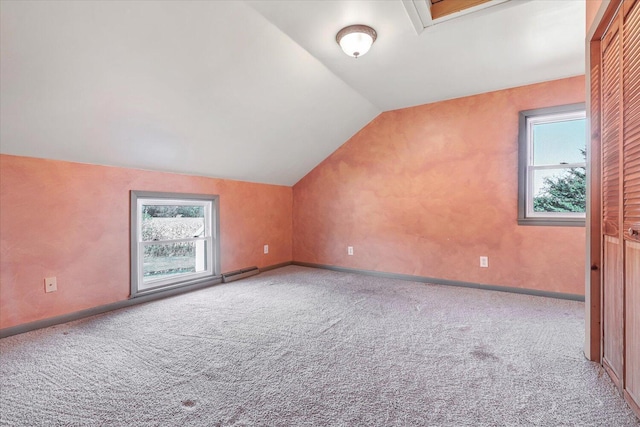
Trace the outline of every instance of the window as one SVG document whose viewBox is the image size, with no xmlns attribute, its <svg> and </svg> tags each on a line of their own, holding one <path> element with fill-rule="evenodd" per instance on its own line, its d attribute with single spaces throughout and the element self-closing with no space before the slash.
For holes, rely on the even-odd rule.
<svg viewBox="0 0 640 427">
<path fill-rule="evenodd" d="M 218 275 L 219 257 L 218 225 L 218 196 L 131 191 L 131 297 L 169 288 L 198 284 L 211 279 Z"/>
<path fill-rule="evenodd" d="M 572 104 L 563 106 L 524 111 L 520 112 L 519 135 L 519 177 L 518 224 L 525 225 L 584 226 L 586 207 L 586 117 L 584 104 Z"/>
</svg>

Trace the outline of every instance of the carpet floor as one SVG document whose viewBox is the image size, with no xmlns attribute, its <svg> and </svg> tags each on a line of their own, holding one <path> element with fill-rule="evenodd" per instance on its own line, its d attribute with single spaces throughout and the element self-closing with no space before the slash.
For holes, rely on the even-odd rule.
<svg viewBox="0 0 640 427">
<path fill-rule="evenodd" d="M 601 367 L 583 357 L 584 303 L 523 295 L 407 282 L 303 267 L 289 266 L 246 279 L 0 340 L 0 423 L 7 426 L 473 426 L 640 426 Z"/>
</svg>

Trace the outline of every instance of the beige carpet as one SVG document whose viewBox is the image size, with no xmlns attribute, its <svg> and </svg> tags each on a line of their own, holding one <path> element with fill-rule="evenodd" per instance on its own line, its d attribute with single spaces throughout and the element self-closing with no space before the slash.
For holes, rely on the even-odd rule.
<svg viewBox="0 0 640 427">
<path fill-rule="evenodd" d="M 506 426 L 640 426 L 600 367 L 583 359 L 583 303 L 480 290 L 422 284 L 291 266 L 247 279 L 95 317 L 0 340 L 0 423 L 9 426 Z"/>
</svg>

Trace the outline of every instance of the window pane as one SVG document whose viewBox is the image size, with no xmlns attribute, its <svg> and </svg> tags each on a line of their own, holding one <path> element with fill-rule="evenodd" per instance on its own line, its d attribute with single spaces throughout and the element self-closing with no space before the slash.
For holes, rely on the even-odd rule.
<svg viewBox="0 0 640 427">
<path fill-rule="evenodd" d="M 200 205 L 145 205 L 142 205 L 142 222 L 141 227 L 142 237 L 142 241 L 167 240 L 201 237 L 205 236 L 205 229 L 204 206 Z"/>
<path fill-rule="evenodd" d="M 555 169 L 533 170 L 533 208 L 534 212 L 586 212 L 586 172 L 584 167 L 568 169 Z"/>
<path fill-rule="evenodd" d="M 542 165 L 556 165 L 566 163 L 585 163 L 586 119 L 579 119 L 557 122 L 533 124 L 533 164 L 537 166 Z"/>
<path fill-rule="evenodd" d="M 178 275 L 200 272 L 207 270 L 206 261 L 206 247 L 207 243 L 204 239 L 192 242 L 164 244 L 149 244 L 144 246 L 143 263 L 143 281 L 146 283 L 152 280 L 165 278 Z"/>
</svg>

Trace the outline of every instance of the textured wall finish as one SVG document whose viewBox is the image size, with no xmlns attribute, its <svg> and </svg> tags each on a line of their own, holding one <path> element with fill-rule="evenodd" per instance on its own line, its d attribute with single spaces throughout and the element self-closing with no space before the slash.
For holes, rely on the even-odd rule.
<svg viewBox="0 0 640 427">
<path fill-rule="evenodd" d="M 571 78 L 532 85 L 383 113 L 295 185 L 293 191 L 294 261 L 314 263 L 479 283 L 584 295 L 585 230 L 581 227 L 517 226 L 518 111 L 585 101 L 585 76 Z M 489 268 L 479 268 L 479 256 L 489 256 Z M 347 246 L 354 246 L 354 256 L 347 256 Z"/>
<path fill-rule="evenodd" d="M 261 267 L 290 261 L 292 257 L 292 189 L 287 187 L 199 177 L 4 155 L 0 155 L 0 329 L 123 300 L 128 298 L 130 277 L 129 260 L 129 190 L 220 194 L 221 264 L 223 272 L 255 265 Z M 57 276 L 58 292 L 44 293 L 43 277 Z M 263 244 L 269 244 L 269 254 L 263 254 Z"/>
<path fill-rule="evenodd" d="M 587 35 L 594 21 L 598 11 L 602 3 L 602 0 L 585 0 L 586 4 L 586 30 Z"/>
</svg>

